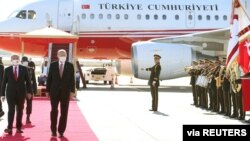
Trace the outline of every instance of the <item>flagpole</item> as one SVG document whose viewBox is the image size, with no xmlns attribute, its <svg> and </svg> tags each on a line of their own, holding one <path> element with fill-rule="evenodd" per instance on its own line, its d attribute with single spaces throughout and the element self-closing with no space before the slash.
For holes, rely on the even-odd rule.
<svg viewBox="0 0 250 141">
<path fill-rule="evenodd" d="M 249 21 L 250 21 L 250 18 L 247 12 L 247 11 L 244 6 L 243 7 L 240 1 L 238 1 L 240 5 L 240 6 L 243 10 L 245 14 Z"/>
</svg>

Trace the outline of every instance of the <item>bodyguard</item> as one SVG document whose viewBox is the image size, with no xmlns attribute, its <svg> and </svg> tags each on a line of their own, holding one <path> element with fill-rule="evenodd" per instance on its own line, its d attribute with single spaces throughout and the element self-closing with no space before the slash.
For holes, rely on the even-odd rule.
<svg viewBox="0 0 250 141">
<path fill-rule="evenodd" d="M 157 54 L 154 55 L 154 59 L 155 65 L 153 67 L 145 69 L 147 70 L 145 71 L 151 71 L 150 78 L 148 82 L 149 86 L 150 85 L 152 100 L 152 109 L 149 110 L 152 111 L 157 111 L 158 109 L 158 88 L 160 84 L 159 83 L 159 76 L 161 71 L 161 67 L 160 62 L 161 56 Z"/>
</svg>

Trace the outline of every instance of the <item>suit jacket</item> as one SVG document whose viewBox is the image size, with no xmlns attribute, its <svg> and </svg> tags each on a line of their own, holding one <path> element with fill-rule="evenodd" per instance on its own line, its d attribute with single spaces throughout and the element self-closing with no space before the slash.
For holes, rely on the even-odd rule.
<svg viewBox="0 0 250 141">
<path fill-rule="evenodd" d="M 47 83 L 46 87 L 47 91 L 51 97 L 57 96 L 59 94 L 59 90 L 60 90 L 65 93 L 69 96 L 70 94 L 70 92 L 75 92 L 75 73 L 74 68 L 72 63 L 66 62 L 65 61 L 63 73 L 61 79 L 59 72 L 59 62 L 57 61 L 52 63 L 51 62 L 47 79 Z"/>
<path fill-rule="evenodd" d="M 0 97 L 2 95 L 1 92 L 1 87 L 3 78 L 4 70 L 4 66 L 0 64 Z"/>
<path fill-rule="evenodd" d="M 18 74 L 18 78 L 19 79 L 15 80 L 13 70 L 13 66 L 10 66 L 6 68 L 4 72 L 4 76 L 2 82 L 1 94 L 2 96 L 11 97 L 15 97 L 17 92 L 20 98 L 25 98 L 25 97 L 27 93 L 31 93 L 31 88 L 30 79 L 28 73 L 27 68 L 21 65 L 19 65 Z"/>
<path fill-rule="evenodd" d="M 29 76 L 31 84 L 31 92 L 33 95 L 37 93 L 37 85 L 36 81 L 35 72 L 33 68 L 28 66 L 27 67 Z"/>
<path fill-rule="evenodd" d="M 152 84 L 154 80 L 156 82 L 155 86 L 159 86 L 160 85 L 159 80 L 159 78 L 161 70 L 161 66 L 159 63 L 150 68 L 147 68 L 146 71 L 151 71 L 150 78 L 148 82 L 149 85 L 153 85 Z"/>
</svg>

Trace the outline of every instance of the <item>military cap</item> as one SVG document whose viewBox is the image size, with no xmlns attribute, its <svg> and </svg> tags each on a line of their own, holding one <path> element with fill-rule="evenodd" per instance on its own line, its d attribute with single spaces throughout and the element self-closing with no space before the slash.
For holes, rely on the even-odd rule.
<svg viewBox="0 0 250 141">
<path fill-rule="evenodd" d="M 157 54 L 154 54 L 154 58 L 162 59 L 161 58 L 161 56 Z"/>
<path fill-rule="evenodd" d="M 199 63 L 195 61 L 192 61 L 193 66 L 194 65 L 197 65 Z"/>
<path fill-rule="evenodd" d="M 199 60 L 199 63 L 204 63 L 204 60 Z"/>
<path fill-rule="evenodd" d="M 24 56 L 23 56 L 21 60 L 23 62 L 27 61 L 28 63 L 28 57 Z"/>
</svg>

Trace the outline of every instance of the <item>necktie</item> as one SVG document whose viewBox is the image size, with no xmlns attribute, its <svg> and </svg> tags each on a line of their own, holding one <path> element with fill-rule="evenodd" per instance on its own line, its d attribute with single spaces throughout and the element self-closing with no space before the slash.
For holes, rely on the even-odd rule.
<svg viewBox="0 0 250 141">
<path fill-rule="evenodd" d="M 60 75 L 61 79 L 62 78 L 63 70 L 63 63 L 60 63 L 59 71 Z"/>
<path fill-rule="evenodd" d="M 15 65 L 14 70 L 14 77 L 16 81 L 18 77 L 17 74 L 17 67 Z"/>
</svg>

